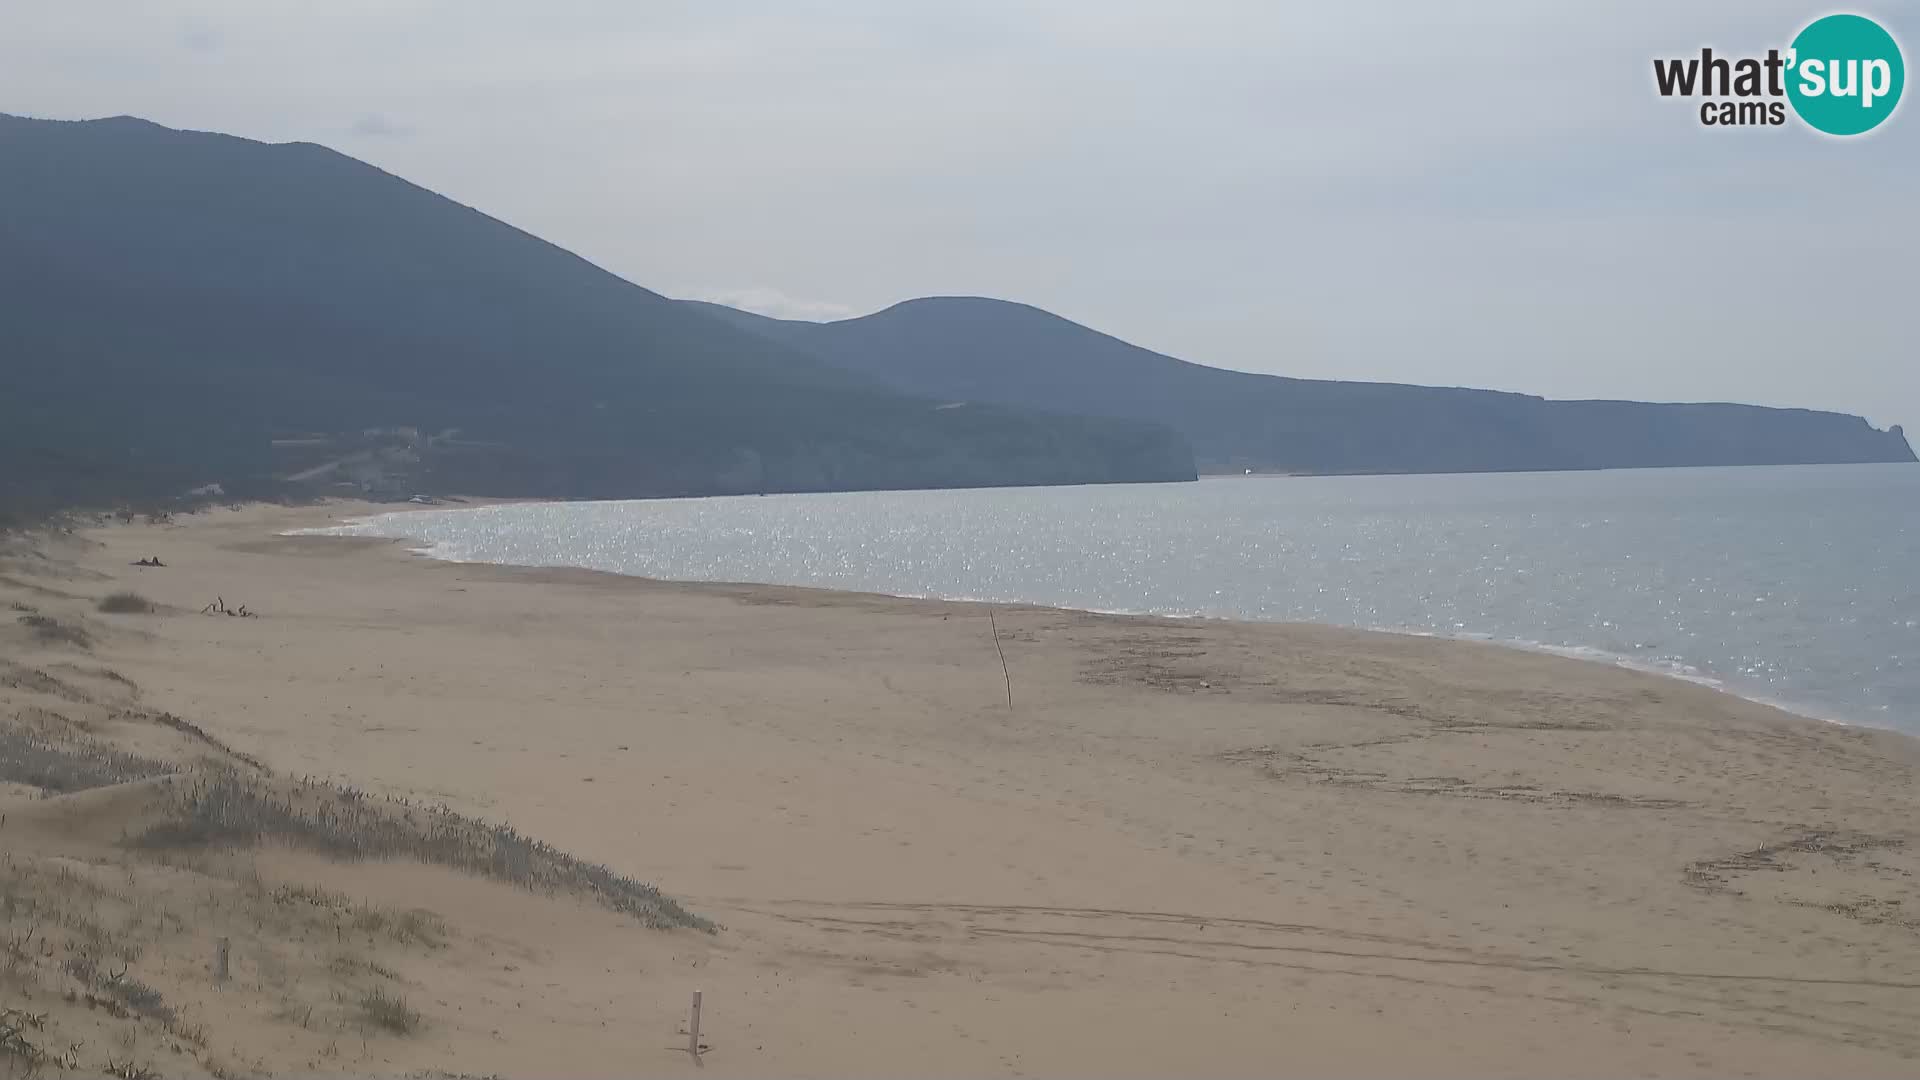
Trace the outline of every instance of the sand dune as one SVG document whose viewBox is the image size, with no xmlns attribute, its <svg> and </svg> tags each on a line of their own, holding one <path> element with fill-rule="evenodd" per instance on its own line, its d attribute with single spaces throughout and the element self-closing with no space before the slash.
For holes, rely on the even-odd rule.
<svg viewBox="0 0 1920 1080">
<path fill-rule="evenodd" d="M 9 618 L 0 639 L 0 721 L 194 768 L 266 769 L 502 823 L 660 888 L 721 929 L 651 929 L 578 891 L 531 890 L 409 858 L 345 862 L 282 846 L 153 854 L 121 842 L 163 813 L 152 794 L 192 780 L 138 780 L 49 799 L 16 784 L 0 791 L 11 890 L 27 898 L 86 893 L 144 946 L 127 968 L 167 997 L 201 1045 L 118 1047 L 132 1023 L 69 1000 L 51 956 L 0 983 L 97 1068 L 108 1054 L 156 1054 L 166 1076 L 205 1071 L 563 1074 L 691 1073 L 681 1027 L 691 991 L 705 992 L 703 1072 L 716 1075 L 1913 1075 L 1920 1061 L 1920 902 L 1915 743 L 1900 736 L 1810 722 L 1687 683 L 1494 647 L 1312 627 L 1134 619 L 1030 608 L 997 609 L 1013 708 L 984 607 L 783 588 L 663 584 L 587 573 L 434 564 L 389 541 L 276 536 L 356 509 L 218 511 L 167 525 L 103 526 L 0 565 L 0 597 L 82 631 L 85 644 L 50 640 Z M 373 988 L 403 996 L 420 1020 L 405 1034 L 370 1021 L 358 1004 Z M 102 615 L 91 601 L 129 586 L 164 606 L 157 615 Z M 233 980 L 216 985 L 205 967 L 212 940 L 233 939 Z M 199 615 L 217 595 L 259 618 Z"/>
</svg>

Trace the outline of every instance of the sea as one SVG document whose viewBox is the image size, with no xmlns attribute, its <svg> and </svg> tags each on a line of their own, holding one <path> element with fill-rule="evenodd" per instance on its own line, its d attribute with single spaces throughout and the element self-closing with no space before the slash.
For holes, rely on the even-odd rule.
<svg viewBox="0 0 1920 1080">
<path fill-rule="evenodd" d="M 1197 483 L 781 495 L 527 504 L 383 514 L 319 532 L 416 539 L 425 555 L 451 561 L 586 568 L 660 579 L 801 585 L 908 596 L 1047 605 L 1106 612 L 1321 623 L 1486 641 L 1624 665 L 1698 682 L 1824 720 L 1920 732 L 1920 465 L 1892 464 L 1443 475 L 1207 478 Z"/>
</svg>

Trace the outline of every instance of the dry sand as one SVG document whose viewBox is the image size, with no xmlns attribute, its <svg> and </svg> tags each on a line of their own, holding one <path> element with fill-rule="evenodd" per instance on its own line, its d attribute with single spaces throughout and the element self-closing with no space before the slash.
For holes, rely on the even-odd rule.
<svg viewBox="0 0 1920 1080">
<path fill-rule="evenodd" d="M 388 541 L 276 536 L 358 511 L 356 507 L 216 511 L 171 524 L 106 526 L 2 568 L 0 594 L 89 630 L 90 648 L 1 636 L 0 722 L 59 712 L 103 738 L 179 757 L 178 732 L 140 719 L 164 709 L 284 776 L 315 776 L 511 825 L 660 887 L 722 930 L 654 930 L 579 899 L 555 898 L 411 862 L 345 863 L 280 849 L 240 855 L 254 892 L 221 893 L 202 879 L 233 864 L 147 867 L 116 841 L 151 810 L 151 781 L 48 799 L 16 786 L 0 793 L 8 853 L 177 900 L 132 968 L 201 1026 L 202 1047 L 165 1048 L 159 1069 L 604 1075 L 692 1073 L 680 1029 L 692 990 L 705 991 L 706 1075 L 1764 1075 L 1920 1074 L 1920 862 L 1916 743 L 1895 735 L 1813 722 L 1680 681 L 1496 647 L 1314 627 L 1122 618 L 1035 608 L 998 608 L 1012 709 L 985 607 L 772 587 L 667 584 L 588 573 L 437 564 Z M 286 889 L 320 885 L 364 910 L 428 910 L 439 921 L 427 944 L 302 920 Z M 342 991 L 378 976 L 424 1016 L 409 1036 L 356 1024 Z M 128 585 L 170 608 L 159 615 L 99 615 L 91 600 Z M 235 934 L 233 982 L 213 984 L 202 955 L 217 934 Z M 74 1031 L 85 1019 L 45 984 L 31 1003 Z M 101 1016 L 78 1054 L 96 1058 L 127 1022 Z M 199 615 L 216 594 L 259 613 L 255 620 Z"/>
</svg>

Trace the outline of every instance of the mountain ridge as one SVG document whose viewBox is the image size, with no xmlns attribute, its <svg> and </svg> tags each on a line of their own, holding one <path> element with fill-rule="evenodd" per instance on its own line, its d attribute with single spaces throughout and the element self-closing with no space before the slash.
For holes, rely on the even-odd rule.
<svg viewBox="0 0 1920 1080">
<path fill-rule="evenodd" d="M 1516 471 L 1705 465 L 1912 462 L 1916 458 L 1899 425 L 1883 432 L 1852 414 L 1723 402 L 1654 403 L 1615 399 L 1553 399 L 1525 393 L 1458 387 L 1310 379 L 1216 368 L 1149 350 L 1022 302 L 979 297 L 933 297 L 910 299 L 865 316 L 824 322 L 778 319 L 702 301 L 683 301 L 721 320 L 810 352 L 828 362 L 928 396 L 1080 411 L 1168 424 L 1192 441 L 1201 471 L 1263 470 L 1312 473 Z"/>
<path fill-rule="evenodd" d="M 707 303 L 669 299 L 511 224 L 315 142 L 266 143 L 214 132 L 180 131 L 134 117 L 58 122 L 0 115 L 0 340 L 12 392 L 0 402 L 1 506 L 153 496 L 214 483 L 241 495 L 282 491 L 289 483 L 399 495 L 416 488 L 490 495 L 608 498 L 748 492 L 1185 480 L 1207 471 L 1422 472 L 1915 459 L 1899 428 L 1880 433 L 1857 416 L 1720 403 L 1680 405 L 1550 399 L 1495 390 L 1301 379 L 1212 368 L 1133 345 L 1027 304 L 976 297 L 918 297 L 864 317 L 828 322 L 778 320 Z"/>
<path fill-rule="evenodd" d="M 130 120 L 42 121 L 0 116 L 0 333 L 16 392 L 0 398 L 0 458 L 37 465 L 0 471 L 0 503 L 44 502 L 61 491 L 101 500 L 218 483 L 230 491 L 267 492 L 293 475 L 398 494 L 416 486 L 493 495 L 620 497 L 861 488 L 1003 485 L 1192 479 L 1192 456 L 1177 434 L 1151 425 L 989 406 L 953 411 L 688 309 L 523 230 L 317 143 L 269 143 Z"/>
</svg>

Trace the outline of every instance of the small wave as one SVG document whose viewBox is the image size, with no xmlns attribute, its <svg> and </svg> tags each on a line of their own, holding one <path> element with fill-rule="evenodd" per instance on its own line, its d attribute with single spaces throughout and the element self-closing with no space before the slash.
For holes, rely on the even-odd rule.
<svg viewBox="0 0 1920 1080">
<path fill-rule="evenodd" d="M 337 525 L 286 530 L 278 534 L 282 536 L 341 536 L 362 535 L 361 531 L 374 525 L 381 515 L 371 517 L 349 518 Z"/>
<path fill-rule="evenodd" d="M 1704 674 L 1694 667 L 1679 661 L 1653 662 L 1590 646 L 1557 645 L 1524 639 L 1498 637 L 1491 635 L 1428 634 L 1424 635 L 1459 640 L 1470 640 L 1590 662 L 1601 663 L 1698 685 L 1754 703 L 1763 705 L 1806 718 L 1840 726 L 1854 726 L 1851 721 L 1839 718 L 1824 710 L 1740 688 L 1722 679 Z"/>
<path fill-rule="evenodd" d="M 1032 605 L 1121 617 L 1146 617 L 1282 623 L 1314 621 L 1322 625 L 1485 644 L 1603 664 L 1690 683 L 1810 719 L 1848 727 L 1857 722 L 1818 707 L 1778 698 L 1720 679 L 1678 659 L 1650 660 L 1588 645 L 1568 645 L 1462 629 L 1440 631 L 1421 627 L 1350 624 L 1327 620 L 1305 620 L 1281 616 L 1263 619 L 1256 615 L 1230 614 L 1195 610 L 1082 606 L 1050 600 L 934 591 L 893 591 L 876 588 L 855 588 L 860 592 L 909 599 L 985 604 Z M 325 536 L 376 536 L 420 541 L 411 553 L 445 562 L 553 568 L 579 563 L 524 564 L 481 556 L 454 540 L 421 536 L 422 518 L 503 511 L 510 507 L 490 506 L 390 512 L 345 519 L 337 525 L 289 530 L 280 535 Z M 802 588 L 837 588 L 842 587 L 804 582 L 742 582 Z M 1870 726 L 1889 727 L 1889 722 L 1867 722 Z M 664 578 L 695 583 L 706 579 Z M 617 573 L 603 567 L 583 567 Z"/>
</svg>

